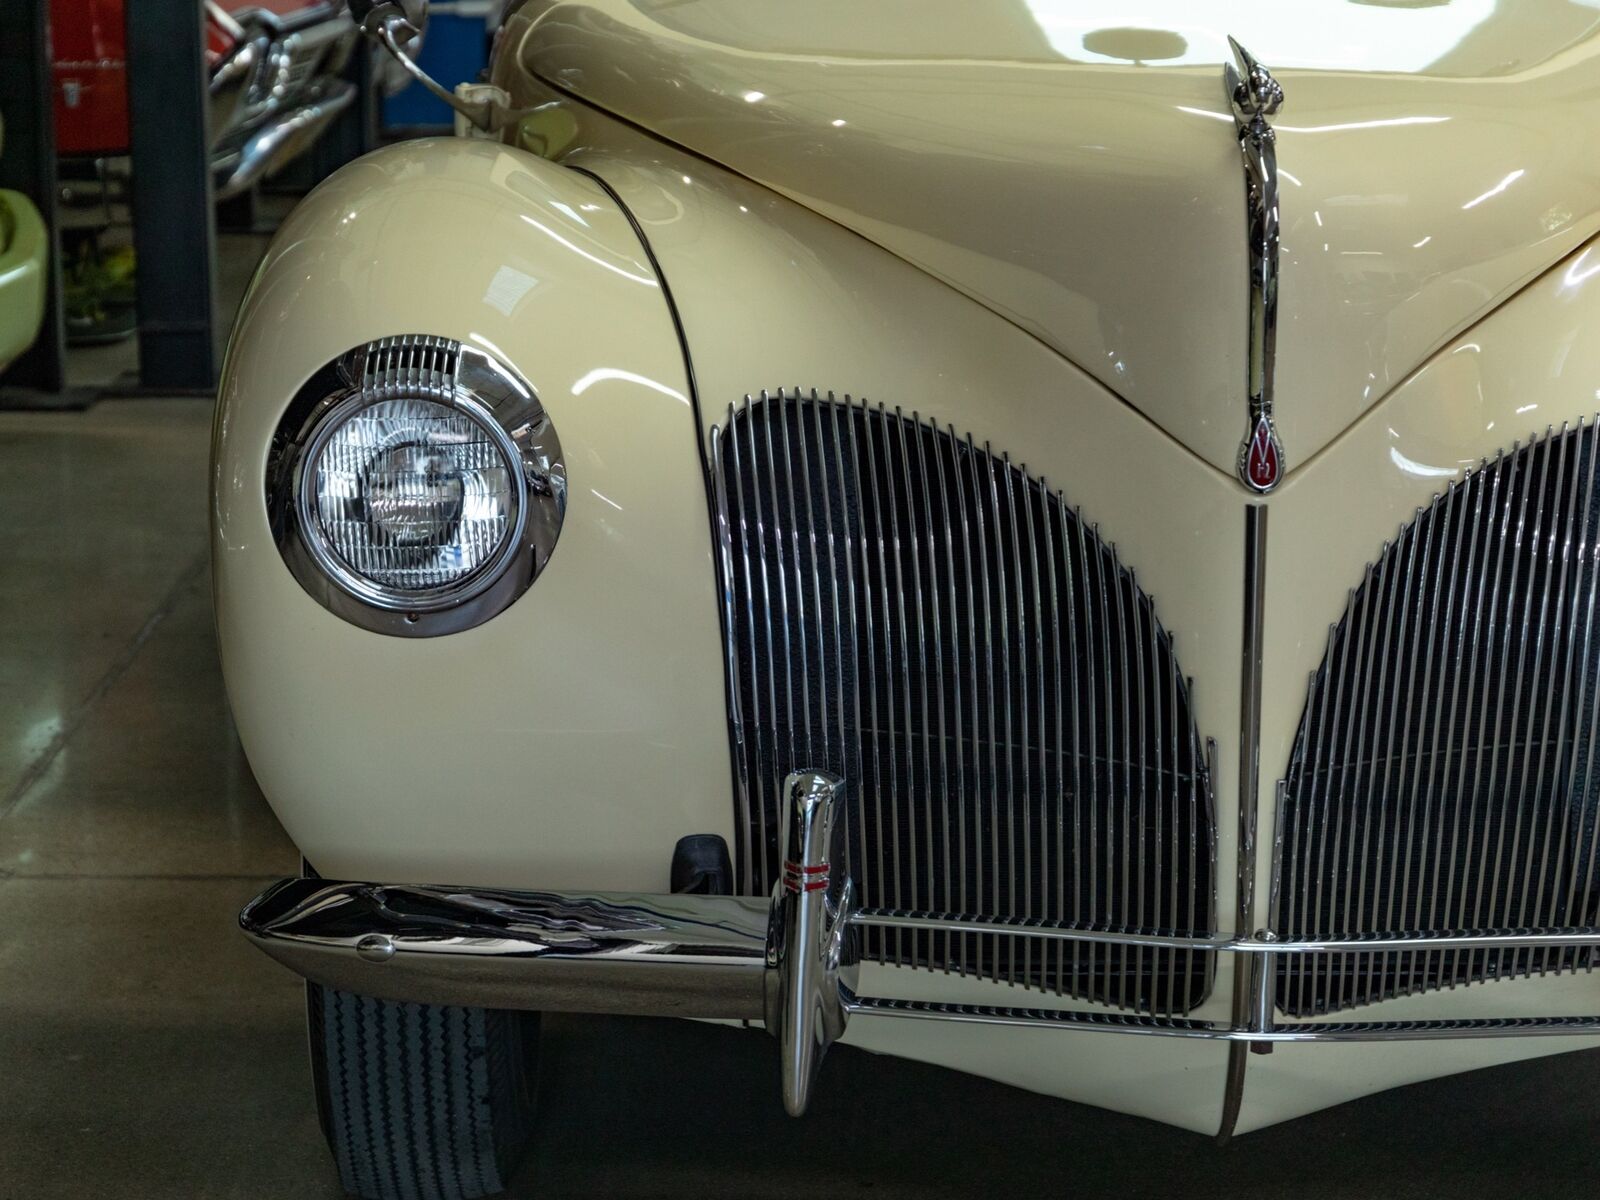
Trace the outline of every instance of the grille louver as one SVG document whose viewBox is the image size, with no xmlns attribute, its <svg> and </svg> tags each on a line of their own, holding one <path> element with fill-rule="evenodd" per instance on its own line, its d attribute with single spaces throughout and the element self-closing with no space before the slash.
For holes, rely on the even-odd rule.
<svg viewBox="0 0 1600 1200">
<path fill-rule="evenodd" d="M 1059 495 L 971 439 L 880 407 L 781 393 L 729 410 L 727 425 L 712 432 L 739 800 L 738 876 L 747 894 L 770 890 L 777 865 L 780 784 L 791 769 L 822 768 L 846 778 L 852 794 L 851 869 L 864 907 L 1206 934 L 1213 924 L 1214 836 L 1206 758 L 1171 644 L 1135 579 Z M 1211 954 L 1038 942 L 1023 937 L 878 930 L 869 935 L 865 951 L 880 961 L 953 970 L 1158 1014 L 1188 1011 L 1210 986 Z"/>
<path fill-rule="evenodd" d="M 1281 824 L 1277 928 L 1291 937 L 1588 926 L 1596 921 L 1597 776 L 1593 768 L 1600 655 L 1596 626 L 1596 426 L 1580 423 L 1503 454 L 1456 483 L 1401 531 L 1353 592 L 1312 683 L 1285 786 Z M 1326 955 L 1280 961 L 1277 1005 L 1293 1015 L 1311 1015 L 1455 984 L 1592 966 L 1591 950 L 1509 950 Z"/>
</svg>

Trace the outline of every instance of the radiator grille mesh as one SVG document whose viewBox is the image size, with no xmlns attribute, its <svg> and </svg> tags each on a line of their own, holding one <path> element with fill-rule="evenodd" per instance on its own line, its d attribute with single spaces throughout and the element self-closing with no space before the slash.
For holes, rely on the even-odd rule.
<svg viewBox="0 0 1600 1200">
<path fill-rule="evenodd" d="M 738 874 L 746 893 L 769 890 L 777 864 L 780 784 L 790 769 L 825 768 L 848 780 L 852 805 L 851 868 L 864 907 L 1205 934 L 1213 922 L 1214 838 L 1206 760 L 1171 643 L 1133 576 L 1058 494 L 970 439 L 879 407 L 780 393 L 735 408 L 712 438 L 741 811 Z M 880 961 L 959 971 L 1150 1012 L 1185 1012 L 1205 994 L 1212 967 L 1209 954 L 1035 941 L 1022 936 L 873 931 L 865 949 Z"/>
<path fill-rule="evenodd" d="M 1600 675 L 1600 638 L 1596 638 L 1596 427 L 1580 423 L 1503 454 L 1452 486 L 1398 535 L 1353 591 L 1312 684 L 1286 782 L 1280 837 L 1278 928 L 1291 937 L 1588 926 L 1596 919 L 1596 685 Z M 1312 1015 L 1445 986 L 1591 966 L 1589 950 L 1518 950 L 1331 954 L 1279 960 L 1277 1003 L 1292 1015 Z"/>
</svg>

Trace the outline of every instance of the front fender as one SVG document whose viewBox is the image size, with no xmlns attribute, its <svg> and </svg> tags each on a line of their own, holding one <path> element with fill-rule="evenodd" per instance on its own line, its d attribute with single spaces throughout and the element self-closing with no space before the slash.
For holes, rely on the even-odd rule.
<svg viewBox="0 0 1600 1200">
<path fill-rule="evenodd" d="M 285 222 L 249 288 L 225 363 L 214 436 L 213 514 L 216 609 L 224 672 L 240 736 L 259 783 L 291 837 L 324 875 L 502 885 L 666 890 L 673 843 L 689 833 L 731 833 L 730 777 L 712 543 L 685 362 L 660 283 L 626 216 L 591 178 L 516 150 L 482 141 L 432 140 L 399 145 L 358 160 L 325 182 Z M 532 385 L 559 430 L 570 483 L 566 521 L 548 566 L 525 595 L 484 625 L 445 637 L 409 639 L 367 632 L 328 612 L 290 576 L 270 533 L 263 491 L 269 443 L 292 396 L 319 367 L 369 339 L 412 333 L 446 336 L 501 356 Z"/>
</svg>

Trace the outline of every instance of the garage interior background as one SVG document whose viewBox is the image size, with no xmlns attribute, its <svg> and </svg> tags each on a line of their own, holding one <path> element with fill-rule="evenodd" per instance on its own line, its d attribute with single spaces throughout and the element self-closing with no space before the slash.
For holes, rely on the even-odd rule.
<svg viewBox="0 0 1600 1200">
<path fill-rule="evenodd" d="M 191 0 L 0 0 L 0 356 L 11 336 L 16 356 L 0 376 L 0 1098 L 0 1196 L 236 1196 L 335 1195 L 305 1077 L 300 985 L 236 936 L 233 914 L 266 880 L 295 871 L 298 857 L 256 789 L 230 723 L 212 636 L 205 492 L 211 398 L 234 309 L 279 219 L 317 181 L 385 140 L 449 132 L 448 110 L 416 86 L 403 88 L 326 0 L 208 4 L 202 25 Z M 836 1050 L 811 1117 L 790 1123 L 772 1103 L 769 1058 L 728 1052 L 736 1031 L 678 1023 L 571 1018 L 546 1022 L 538 1145 L 516 1195 L 752 1195 L 782 1179 L 785 1194 L 821 1187 L 896 1196 L 1059 1189 L 1069 1177 L 1081 1194 L 1280 1195 L 1287 1162 L 1301 1196 L 1454 1195 L 1544 1182 L 1543 1191 L 1591 1195 L 1600 1102 L 1600 1055 L 1540 1059 L 1391 1092 L 1238 1140 L 1195 1172 L 1193 1135 L 904 1062 Z M 434 3 L 422 63 L 447 85 L 474 78 L 486 59 L 491 3 Z M 317 53 L 285 61 L 294 87 L 271 104 L 244 92 L 219 107 L 231 53 L 253 37 L 281 46 L 291 33 Z M 730 1154 L 725 1129 L 747 1131 Z"/>
</svg>

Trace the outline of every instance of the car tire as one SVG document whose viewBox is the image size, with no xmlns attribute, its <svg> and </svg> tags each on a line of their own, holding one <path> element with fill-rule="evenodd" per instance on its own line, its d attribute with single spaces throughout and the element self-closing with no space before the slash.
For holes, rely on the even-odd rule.
<svg viewBox="0 0 1600 1200">
<path fill-rule="evenodd" d="M 527 1143 L 531 1129 L 538 1014 L 385 1001 L 312 984 L 307 987 L 309 1039 L 319 1117 L 346 1191 L 365 1200 L 472 1200 L 504 1191 Z"/>
</svg>

